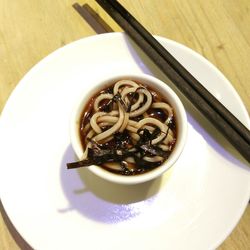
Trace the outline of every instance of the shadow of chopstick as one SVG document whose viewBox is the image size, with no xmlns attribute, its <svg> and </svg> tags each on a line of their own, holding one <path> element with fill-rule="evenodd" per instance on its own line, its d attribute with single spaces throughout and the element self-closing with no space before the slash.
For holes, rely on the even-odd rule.
<svg viewBox="0 0 250 250">
<path fill-rule="evenodd" d="M 11 221 L 10 220 L 5 210 L 1 201 L 0 199 L 0 212 L 2 215 L 2 217 L 11 235 L 19 247 L 24 250 L 33 250 L 30 245 L 26 242 L 15 228 Z"/>
<path fill-rule="evenodd" d="M 112 28 L 91 8 L 88 4 L 81 5 L 77 3 L 74 3 L 72 6 L 87 22 L 94 30 L 97 34 L 100 34 L 109 32 L 113 32 Z"/>
</svg>

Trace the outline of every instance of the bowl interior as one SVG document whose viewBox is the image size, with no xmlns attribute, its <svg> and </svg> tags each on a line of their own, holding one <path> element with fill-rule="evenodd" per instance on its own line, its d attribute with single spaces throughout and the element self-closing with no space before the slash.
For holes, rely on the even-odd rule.
<svg viewBox="0 0 250 250">
<path fill-rule="evenodd" d="M 118 183 L 125 184 L 135 184 L 145 182 L 155 178 L 159 176 L 163 173 L 173 165 L 180 155 L 183 149 L 185 143 L 187 130 L 187 120 L 185 110 L 180 100 L 173 90 L 165 83 L 156 78 L 149 75 L 141 74 L 139 75 L 122 75 L 103 80 L 103 81 L 96 84 L 95 85 L 90 92 L 81 94 L 79 99 L 75 107 L 72 118 L 71 123 L 71 139 L 73 148 L 78 158 L 81 159 L 83 155 L 83 149 L 82 147 L 79 133 L 80 121 L 83 111 L 88 104 L 91 97 L 95 94 L 107 87 L 111 85 L 119 80 L 124 79 L 133 80 L 141 83 L 146 85 L 160 93 L 168 102 L 173 108 L 177 126 L 177 140 L 174 148 L 169 157 L 163 164 L 156 168 L 145 173 L 137 175 L 127 176 L 116 174 L 108 171 L 99 166 L 93 165 L 88 168 L 97 175 L 107 180 Z"/>
</svg>

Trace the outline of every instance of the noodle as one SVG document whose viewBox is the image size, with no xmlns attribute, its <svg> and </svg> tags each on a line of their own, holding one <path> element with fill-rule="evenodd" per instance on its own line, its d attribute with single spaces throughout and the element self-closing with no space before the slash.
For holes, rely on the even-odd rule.
<svg viewBox="0 0 250 250">
<path fill-rule="evenodd" d="M 94 164 L 98 164 L 111 171 L 123 174 L 136 174 L 144 172 L 154 168 L 163 163 L 168 157 L 176 141 L 176 132 L 173 108 L 160 95 L 143 85 L 131 80 L 120 80 L 110 87 L 102 91 L 91 99 L 92 101 L 82 115 L 81 126 L 80 125 L 82 142 L 84 150 L 81 160 Z M 158 119 L 156 113 L 163 113 L 164 120 Z"/>
</svg>

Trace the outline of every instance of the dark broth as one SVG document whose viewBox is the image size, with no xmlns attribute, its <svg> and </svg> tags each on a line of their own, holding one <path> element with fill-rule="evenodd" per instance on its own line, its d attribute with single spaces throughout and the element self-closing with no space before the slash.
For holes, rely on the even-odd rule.
<svg viewBox="0 0 250 250">
<path fill-rule="evenodd" d="M 118 132 L 114 134 L 113 139 L 107 142 L 103 142 L 101 141 L 95 144 L 88 154 L 88 158 L 94 158 L 94 165 L 98 165 L 106 170 L 117 174 L 126 175 L 135 175 L 144 173 L 156 168 L 166 161 L 173 150 L 176 142 L 177 134 L 177 127 L 175 115 L 173 110 L 173 116 L 168 126 L 169 127 L 167 131 L 171 129 L 174 138 L 168 145 L 170 150 L 164 151 L 156 145 L 151 144 L 154 134 L 161 133 L 155 128 L 153 132 L 145 130 L 138 131 L 138 135 L 140 136 L 139 142 L 135 142 L 130 136 L 130 132 L 126 129 L 122 132 Z M 86 128 L 90 122 L 91 117 L 96 113 L 94 110 L 94 103 L 96 98 L 102 93 L 112 93 L 114 84 L 111 85 L 93 95 L 85 107 L 81 115 L 79 131 L 82 146 L 84 150 L 90 140 L 86 139 L 89 130 Z M 167 119 L 168 114 L 165 110 L 158 108 L 154 108 L 150 107 L 147 112 L 147 116 L 163 122 Z M 151 93 L 152 99 L 152 103 L 159 102 L 169 103 L 159 92 L 144 84 L 134 81 L 139 85 L 146 89 Z M 109 100 L 105 100 L 100 103 L 98 111 L 109 112 L 111 104 Z M 152 157 L 158 155 L 162 156 L 163 160 L 155 162 L 152 162 L 144 160 L 145 156 Z M 131 102 L 139 97 L 132 93 L 128 96 Z M 138 122 L 143 118 L 143 115 L 133 118 L 129 118 L 130 120 Z M 127 157 L 133 158 L 134 162 L 125 161 Z M 134 148 L 137 149 L 135 153 L 129 151 Z M 108 126 L 102 130 L 111 128 Z M 116 167 L 112 167 L 115 163 Z M 153 137 L 150 140 L 149 137 Z M 145 145 L 142 145 L 144 141 Z"/>
</svg>

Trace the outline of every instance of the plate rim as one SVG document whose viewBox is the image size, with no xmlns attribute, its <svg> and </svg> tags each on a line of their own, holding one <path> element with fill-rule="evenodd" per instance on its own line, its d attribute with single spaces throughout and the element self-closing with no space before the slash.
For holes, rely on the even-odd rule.
<svg viewBox="0 0 250 250">
<path fill-rule="evenodd" d="M 25 84 L 27 78 L 36 73 L 36 69 L 38 71 L 41 64 L 46 64 L 48 60 L 52 59 L 58 54 L 60 55 L 64 50 L 68 50 L 71 46 L 75 46 L 76 44 L 80 44 L 84 41 L 94 39 L 92 40 L 101 39 L 102 41 L 103 36 L 111 38 L 115 36 L 119 36 L 122 40 L 123 38 L 128 36 L 122 32 L 115 32 L 111 33 L 108 33 L 89 36 L 80 39 L 72 42 L 51 52 L 51 53 L 43 58 L 37 63 L 28 70 L 27 72 L 17 84 L 13 90 L 5 103 L 0 116 L 0 130 L 1 128 L 1 123 L 4 116 L 5 118 L 5 113 L 8 113 L 8 106 L 11 105 L 12 99 L 20 92 L 23 87 L 23 84 Z M 221 76 L 235 96 L 239 99 L 237 99 L 241 106 L 240 108 L 244 115 L 249 128 L 250 126 L 250 121 L 246 107 L 243 102 L 241 98 L 234 87 L 218 68 L 205 58 L 197 52 L 180 43 L 161 36 L 155 36 L 160 42 L 164 41 L 167 43 L 172 43 L 175 47 L 179 47 L 190 52 L 200 60 L 205 61 L 206 65 L 211 67 L 215 72 Z M 248 191 L 249 195 L 246 195 L 246 201 L 245 205 L 240 208 L 237 219 L 224 235 L 223 239 L 220 240 L 216 243 L 214 243 L 215 248 L 219 246 L 230 234 L 238 223 L 244 212 L 248 204 L 248 200 L 250 195 L 250 187 Z M 30 244 L 30 243 L 16 227 L 8 212 L 5 208 L 5 203 L 1 195 L 2 204 L 15 229 L 22 237 L 26 241 Z"/>
</svg>

